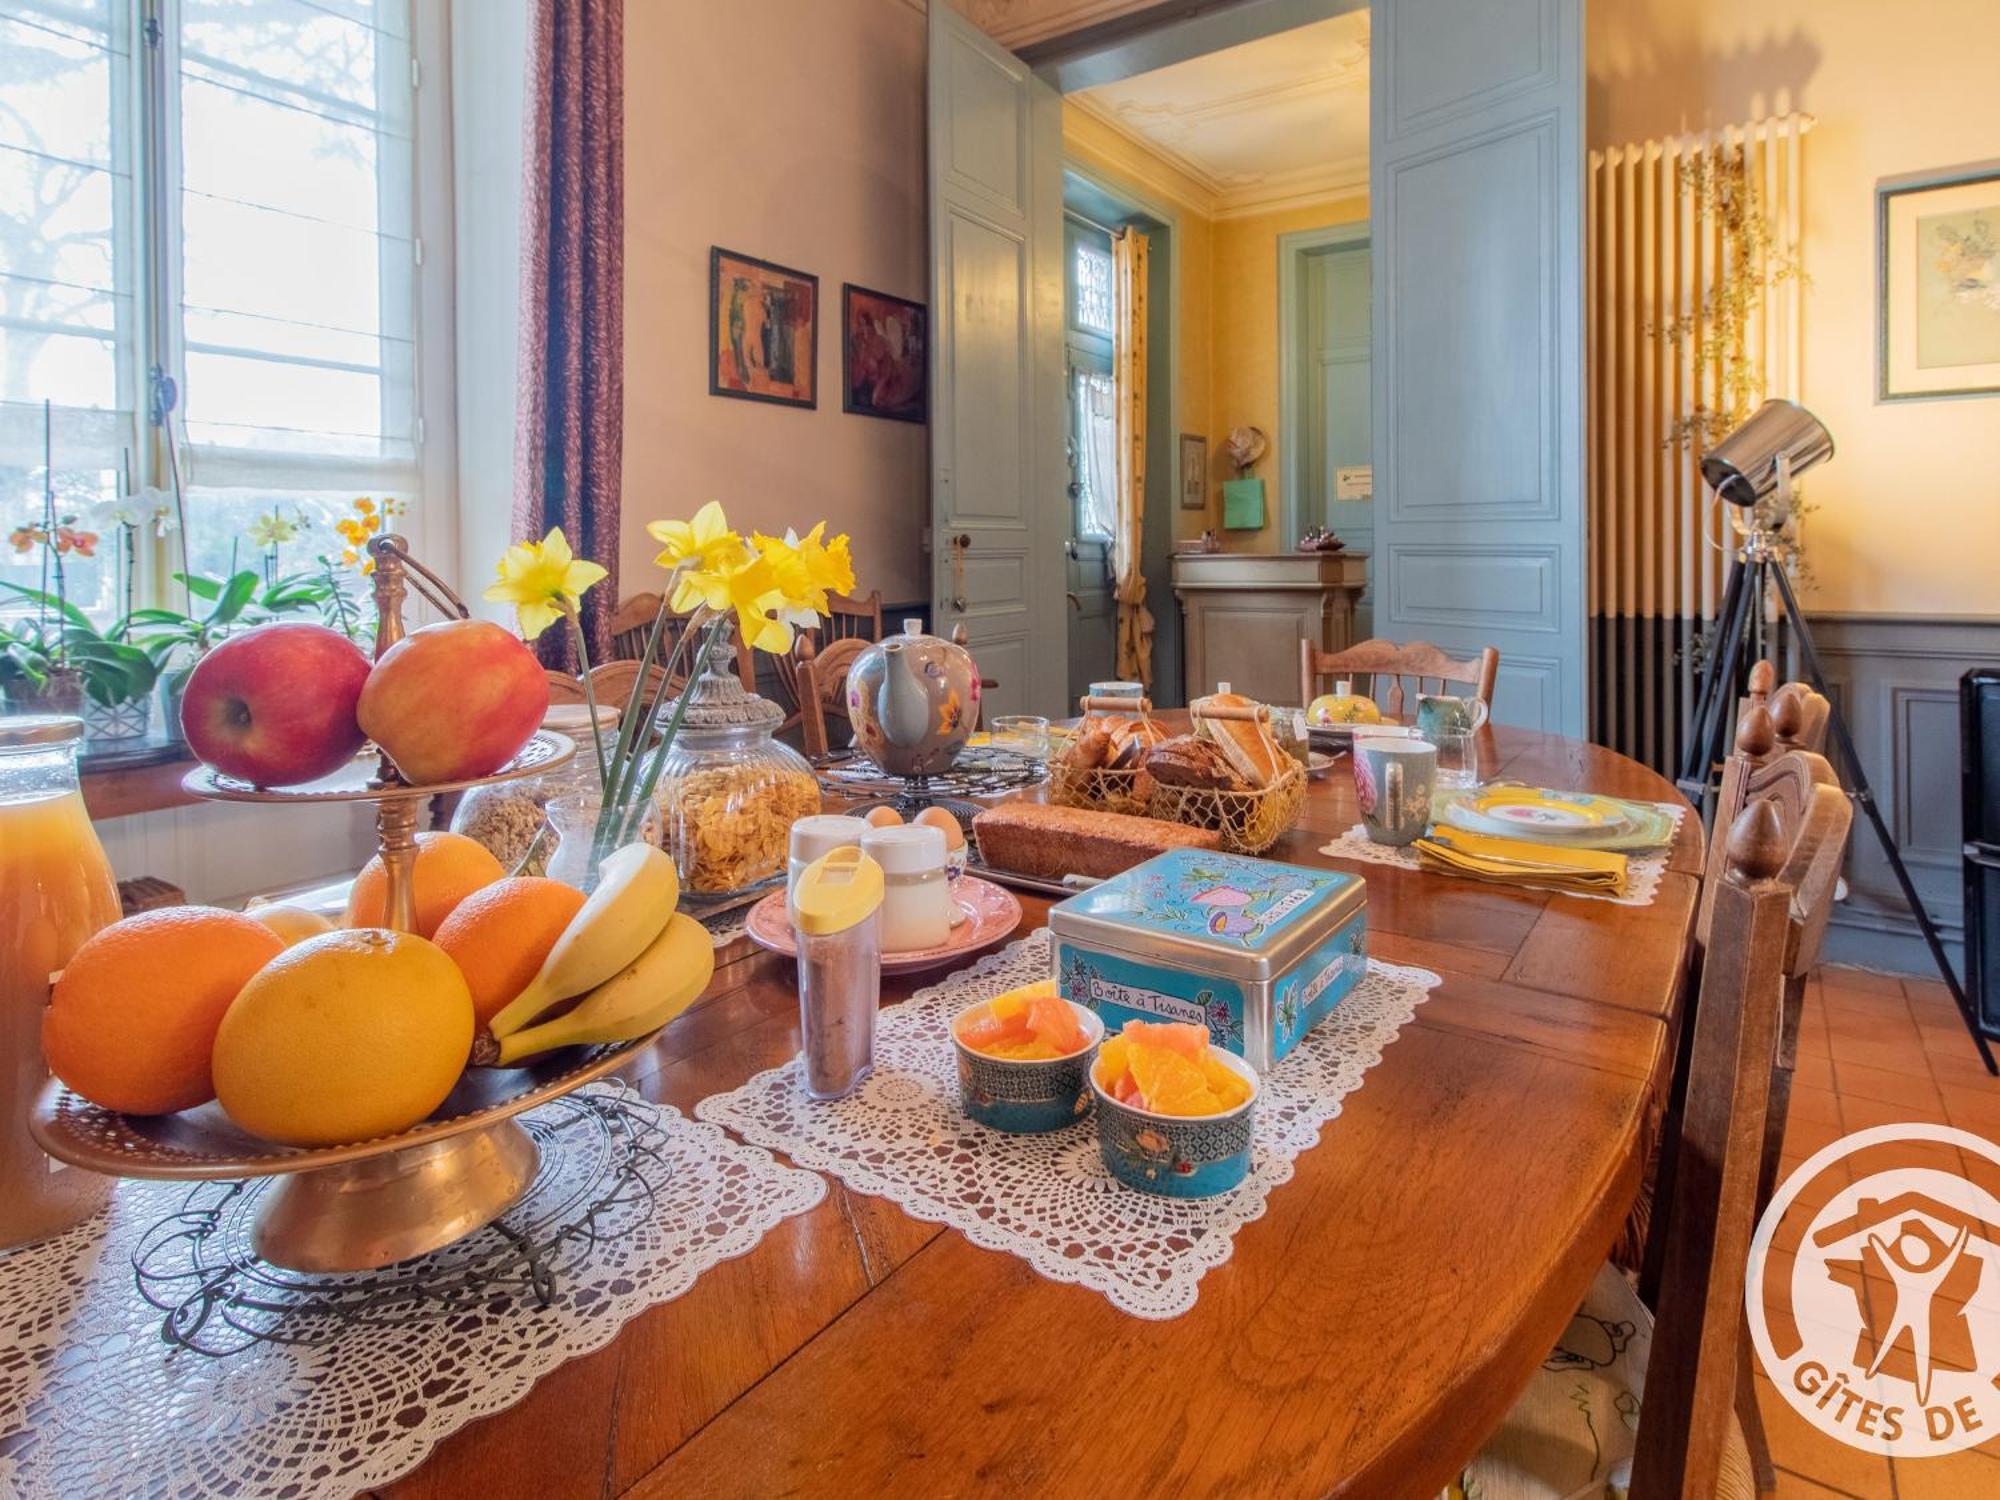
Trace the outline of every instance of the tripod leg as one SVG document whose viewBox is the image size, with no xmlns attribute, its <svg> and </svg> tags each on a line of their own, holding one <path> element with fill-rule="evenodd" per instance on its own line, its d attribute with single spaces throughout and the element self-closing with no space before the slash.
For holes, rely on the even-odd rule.
<svg viewBox="0 0 2000 1500">
<path fill-rule="evenodd" d="M 1837 701 L 1830 712 L 1829 726 L 1841 758 L 1848 794 L 1873 826 L 1884 855 L 1895 876 L 1903 896 L 1917 922 L 1939 972 L 1954 1001 L 1989 1073 L 2000 1077 L 2000 1069 L 1971 1004 L 1960 983 L 1934 923 L 1916 889 L 1876 802 Z M 1825 695 L 1825 677 L 1815 646 L 1782 565 L 1773 569 L 1786 617 L 1795 636 L 1808 673 L 1816 689 Z"/>
<path fill-rule="evenodd" d="M 1744 628 L 1750 607 L 1761 607 L 1761 564 L 1741 561 L 1731 570 L 1718 623 L 1718 650 L 1708 663 L 1695 720 L 1677 786 L 1707 817 L 1707 800 L 1716 762 L 1720 758 L 1727 729 L 1728 707 L 1734 698 L 1740 670 Z"/>
</svg>

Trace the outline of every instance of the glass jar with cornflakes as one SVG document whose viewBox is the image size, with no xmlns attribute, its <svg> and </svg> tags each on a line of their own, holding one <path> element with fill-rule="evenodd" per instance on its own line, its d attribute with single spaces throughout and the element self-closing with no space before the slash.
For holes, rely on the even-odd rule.
<svg viewBox="0 0 2000 1500">
<path fill-rule="evenodd" d="M 686 690 L 687 705 L 656 790 L 670 852 L 676 862 L 684 891 L 709 899 L 735 895 L 784 878 L 792 822 L 820 811 L 820 790 L 809 765 L 801 755 L 772 737 L 785 718 L 779 705 L 747 691 L 728 662 L 713 667 Z M 660 726 L 672 723 L 677 700 L 661 705 Z"/>
</svg>

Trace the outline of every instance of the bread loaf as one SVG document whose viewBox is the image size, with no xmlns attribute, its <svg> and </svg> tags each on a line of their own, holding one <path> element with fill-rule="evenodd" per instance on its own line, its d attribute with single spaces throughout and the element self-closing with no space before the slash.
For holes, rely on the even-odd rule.
<svg viewBox="0 0 2000 1500">
<path fill-rule="evenodd" d="M 1291 762 L 1266 725 L 1255 701 L 1237 693 L 1218 693 L 1196 701 L 1190 708 L 1206 737 L 1218 746 L 1234 770 L 1255 790 L 1269 786 L 1284 774 Z M 1249 711 L 1252 717 L 1212 717 L 1205 711 L 1213 709 Z"/>
<path fill-rule="evenodd" d="M 1216 832 L 1107 812 L 1019 801 L 984 810 L 972 819 L 981 862 L 993 868 L 1056 881 L 1070 874 L 1107 878 L 1173 847 L 1218 848 L 1221 840 Z"/>
<path fill-rule="evenodd" d="M 1235 791 L 1249 790 L 1248 783 L 1233 769 L 1220 748 L 1209 741 L 1190 734 L 1163 740 L 1147 753 L 1144 766 L 1154 780 L 1164 785 Z"/>
</svg>

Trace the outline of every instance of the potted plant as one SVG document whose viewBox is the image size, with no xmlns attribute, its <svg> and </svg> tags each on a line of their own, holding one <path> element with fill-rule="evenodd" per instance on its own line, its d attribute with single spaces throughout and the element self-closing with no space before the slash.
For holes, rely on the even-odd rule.
<svg viewBox="0 0 2000 1500">
<path fill-rule="evenodd" d="M 150 722 L 150 697 L 159 674 L 153 658 L 131 640 L 129 616 L 100 631 L 87 614 L 56 594 L 0 580 L 0 586 L 37 606 L 37 616 L 0 629 L 0 679 L 13 703 L 42 711 L 81 712 L 93 739 L 127 739 L 145 734 Z"/>
</svg>

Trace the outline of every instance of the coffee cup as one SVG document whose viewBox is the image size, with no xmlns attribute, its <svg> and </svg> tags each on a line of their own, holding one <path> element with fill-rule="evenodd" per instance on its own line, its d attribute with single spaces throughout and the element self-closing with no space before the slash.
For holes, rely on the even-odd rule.
<svg viewBox="0 0 2000 1500">
<path fill-rule="evenodd" d="M 1422 836 L 1429 824 L 1437 764 L 1437 748 L 1428 741 L 1384 738 L 1357 738 L 1351 751 L 1359 810 L 1370 841 L 1393 846 L 1406 846 Z"/>
</svg>

